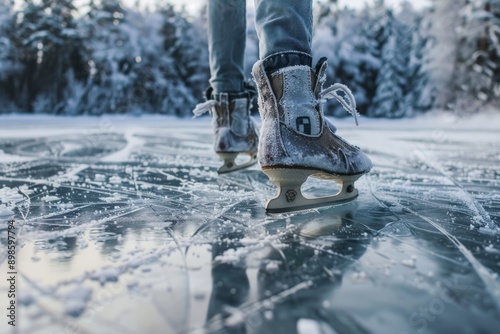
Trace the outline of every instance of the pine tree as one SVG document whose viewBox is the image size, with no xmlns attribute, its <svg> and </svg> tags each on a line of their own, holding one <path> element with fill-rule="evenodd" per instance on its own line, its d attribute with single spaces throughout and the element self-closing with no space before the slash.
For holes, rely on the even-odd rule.
<svg viewBox="0 0 500 334">
<path fill-rule="evenodd" d="M 411 40 L 408 41 L 406 27 L 395 19 L 391 10 L 387 10 L 387 17 L 382 38 L 381 67 L 376 80 L 377 86 L 373 102 L 369 111 L 369 115 L 375 117 L 401 117 L 405 115 L 402 104 L 405 96 L 405 88 L 407 80 L 407 72 L 411 47 Z"/>
<path fill-rule="evenodd" d="M 496 65 L 493 76 L 492 95 L 493 102 L 500 105 L 500 37 L 500 0 L 490 0 L 489 2 L 490 6 L 489 10 L 490 14 L 490 25 L 488 31 L 489 44 L 489 48 L 492 60 Z"/>
<path fill-rule="evenodd" d="M 317 58 L 324 56 L 328 57 L 330 61 L 327 73 L 327 80 L 326 85 L 336 82 L 347 84 L 353 92 L 357 102 L 358 110 L 361 114 L 367 114 L 376 90 L 376 78 L 381 65 L 380 60 L 381 47 L 380 38 L 383 33 L 384 27 L 381 14 L 375 12 L 372 7 L 366 7 L 361 13 L 348 9 L 342 9 L 337 12 L 332 11 L 329 19 L 324 18 L 316 29 L 313 40 L 313 49 Z M 346 112 L 338 103 L 329 103 L 325 108 L 326 115 L 345 116 Z"/>
<path fill-rule="evenodd" d="M 366 6 L 359 15 L 358 22 L 358 28 L 354 30 L 355 34 L 350 38 L 351 43 L 347 44 L 347 48 L 341 53 L 342 62 L 339 66 L 337 73 L 340 76 L 347 74 L 344 80 L 352 89 L 358 103 L 358 109 L 360 113 L 370 116 L 377 116 L 374 112 L 373 106 L 379 83 L 378 78 L 383 65 L 382 60 L 384 46 L 388 38 L 388 29 L 387 10 L 384 1 L 379 0 L 372 6 Z M 337 107 L 337 111 L 341 107 Z"/>
<path fill-rule="evenodd" d="M 5 2 L 0 2 L 0 112 L 11 112 L 16 109 L 13 102 L 15 97 L 16 88 L 15 83 L 15 78 L 19 76 L 21 69 L 17 56 L 14 39 L 14 34 L 15 18 L 13 14 L 13 2 L 3 1 Z"/>
<path fill-rule="evenodd" d="M 22 104 L 24 109 L 55 113 L 60 113 L 64 112 L 65 91 L 68 83 L 68 74 L 80 81 L 84 81 L 88 74 L 86 55 L 83 46 L 83 40 L 77 28 L 77 23 L 75 17 L 76 11 L 72 0 L 44 0 L 39 3 L 35 3 L 31 1 L 26 1 L 24 8 L 17 16 L 16 37 L 20 60 L 24 67 L 24 72 L 20 80 L 20 89 L 23 93 L 18 98 L 18 103 Z"/>
<path fill-rule="evenodd" d="M 12 2 L 0 2 L 0 82 L 5 82 L 8 75 L 12 67 L 11 63 L 13 59 L 14 48 L 13 47 L 10 34 L 12 33 L 14 21 L 12 17 Z"/>
<path fill-rule="evenodd" d="M 154 13 L 142 12 L 129 8 L 123 8 L 118 0 L 106 0 L 99 2 L 91 2 L 89 11 L 84 17 L 82 26 L 86 36 L 85 45 L 91 54 L 90 65 L 91 69 L 90 81 L 83 97 L 85 108 L 81 111 L 92 114 L 115 113 L 137 113 L 146 112 L 175 114 L 182 116 L 189 114 L 197 101 L 194 96 L 201 97 L 208 78 L 208 63 L 206 36 L 203 26 L 199 23 L 189 21 L 185 12 L 176 10 L 168 3 L 158 4 L 159 8 Z"/>
<path fill-rule="evenodd" d="M 164 41 L 163 52 L 171 58 L 173 73 L 170 70 L 166 75 L 171 81 L 169 92 L 169 98 L 166 102 L 166 108 L 172 108 L 176 114 L 184 116 L 190 114 L 192 109 L 199 98 L 203 97 L 203 92 L 206 88 L 209 76 L 208 57 L 206 31 L 202 21 L 189 22 L 187 18 L 188 14 L 185 12 L 177 12 L 171 4 L 167 3 L 162 5 L 161 12 L 163 19 L 162 34 Z"/>
<path fill-rule="evenodd" d="M 401 8 L 396 17 L 391 10 L 387 10 L 387 19 L 385 27 L 385 41 L 382 48 L 381 60 L 382 65 L 377 78 L 377 89 L 370 112 L 371 116 L 386 117 L 404 117 L 411 116 L 417 111 L 429 109 L 431 102 L 428 98 L 428 83 L 427 74 L 424 67 L 424 54 L 427 38 L 421 33 L 421 20 L 408 1 L 404 1 Z"/>
<path fill-rule="evenodd" d="M 461 47 L 458 53 L 458 63 L 457 80 L 459 84 L 457 96 L 456 107 L 461 112 L 472 112 L 476 111 L 484 104 L 490 102 L 499 96 L 495 93 L 500 85 L 500 49 L 499 45 L 500 33 L 500 1 L 496 0 L 474 0 L 468 2 L 463 11 L 463 22 L 461 26 L 460 35 L 462 39 Z"/>
<path fill-rule="evenodd" d="M 430 77 L 430 84 L 433 88 L 435 97 L 434 107 L 441 108 L 450 108 L 455 99 L 457 90 L 456 84 L 456 79 L 458 59 L 458 53 L 462 43 L 458 29 L 461 24 L 461 18 L 460 14 L 462 9 L 468 0 L 434 0 L 432 8 L 428 16 L 430 26 L 429 31 L 432 42 L 432 46 L 429 51 L 430 60 L 427 67 Z"/>
<path fill-rule="evenodd" d="M 434 89 L 430 83 L 430 77 L 428 69 L 430 60 L 429 55 L 431 48 L 429 29 L 429 24 L 425 17 L 430 12 L 427 10 L 422 13 L 414 16 L 414 22 L 412 32 L 412 47 L 409 68 L 409 79 L 405 90 L 406 98 L 405 96 L 404 106 L 408 111 L 409 116 L 414 113 L 427 111 L 432 108 L 435 98 L 435 93 Z M 409 19 L 401 16 L 400 20 L 404 22 Z"/>
<path fill-rule="evenodd" d="M 335 17 L 339 10 L 337 6 L 338 4 L 338 0 L 319 0 L 316 6 L 316 20 L 315 25 L 319 25 L 323 23 L 329 24 L 331 28 L 335 27 L 334 21 L 332 21 L 332 18 Z"/>
<path fill-rule="evenodd" d="M 106 113 L 122 113 L 128 111 L 128 106 L 126 98 L 127 75 L 132 63 L 131 55 L 128 48 L 128 37 L 123 27 L 127 14 L 118 0 L 103 0 L 97 3 L 91 0 L 89 4 L 89 10 L 82 23 L 83 30 L 86 36 L 85 40 L 86 48 L 91 51 L 90 68 L 90 81 L 88 89 L 84 96 L 85 104 L 84 112 L 98 115 Z"/>
</svg>

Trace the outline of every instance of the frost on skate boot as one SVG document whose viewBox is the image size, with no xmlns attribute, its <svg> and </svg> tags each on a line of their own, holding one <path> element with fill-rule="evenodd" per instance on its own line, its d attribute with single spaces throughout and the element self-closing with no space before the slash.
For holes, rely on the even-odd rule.
<svg viewBox="0 0 500 334">
<path fill-rule="evenodd" d="M 257 62 L 252 69 L 259 93 L 259 110 L 262 120 L 262 128 L 260 140 L 258 158 L 263 171 L 278 188 L 276 197 L 267 202 L 266 209 L 270 212 L 282 212 L 300 210 L 346 202 L 355 199 L 358 193 L 354 186 L 355 181 L 372 167 L 371 161 L 358 147 L 351 145 L 335 134 L 336 128 L 323 116 L 322 105 L 327 98 L 336 98 L 355 118 L 357 124 L 357 112 L 354 98 L 347 86 L 336 84 L 324 90 L 323 86 L 327 64 L 326 58 L 322 58 L 314 70 L 307 66 L 292 66 L 283 68 L 269 75 L 267 74 L 261 61 Z M 322 179 L 333 180 L 341 183 L 341 190 L 334 196 L 312 199 L 304 197 L 301 192 L 301 186 L 309 176 Z M 344 94 L 338 95 L 339 90 Z"/>
<path fill-rule="evenodd" d="M 212 114 L 212 124 L 214 135 L 214 150 L 225 163 L 218 169 L 218 173 L 225 173 L 234 171 L 249 167 L 257 162 L 258 134 L 257 126 L 250 115 L 251 101 L 256 92 L 249 87 L 247 91 L 235 94 L 222 93 L 214 95 L 211 87 L 207 91 L 207 101 L 196 106 L 193 112 L 195 116 L 199 116 L 208 111 Z M 246 160 L 240 163 L 235 159 L 241 154 L 248 156 Z"/>
</svg>

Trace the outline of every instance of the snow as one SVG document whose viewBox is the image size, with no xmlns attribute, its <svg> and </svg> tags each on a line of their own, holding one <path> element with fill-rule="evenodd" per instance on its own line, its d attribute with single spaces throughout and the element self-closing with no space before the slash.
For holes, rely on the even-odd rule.
<svg viewBox="0 0 500 334">
<path fill-rule="evenodd" d="M 65 300 L 65 313 L 73 317 L 77 317 L 83 312 L 85 308 L 87 303 L 91 297 L 93 291 L 89 288 L 83 287 L 76 287 L 67 293 L 64 298 Z"/>
<path fill-rule="evenodd" d="M 101 270 L 97 273 L 95 273 L 90 277 L 95 280 L 99 281 L 101 284 L 105 284 L 107 282 L 114 282 L 118 280 L 119 274 L 118 270 L 116 268 L 108 267 L 110 268 L 105 268 Z"/>
<path fill-rule="evenodd" d="M 13 216 L 14 214 L 14 212 L 13 211 L 8 209 L 5 205 L 0 205 L 0 217 L 4 217 Z"/>
<path fill-rule="evenodd" d="M 5 163 L 17 161 L 22 161 L 31 160 L 30 158 L 13 155 L 7 154 L 2 150 L 0 150 L 0 163 Z"/>
<path fill-rule="evenodd" d="M 459 332 L 466 326 L 475 332 L 494 333 L 500 324 L 500 179 L 497 173 L 500 159 L 500 114 L 494 109 L 465 119 L 438 110 L 413 119 L 383 120 L 361 118 L 359 127 L 355 127 L 351 118 L 332 120 L 342 137 L 363 149 L 374 162 L 374 169 L 356 183 L 360 196 L 351 204 L 283 215 L 266 215 L 263 206 L 276 190 L 257 166 L 233 174 L 217 175 L 220 162 L 212 150 L 210 117 L 193 120 L 154 116 L 141 117 L 109 116 L 103 118 L 8 115 L 0 116 L 0 150 L 10 158 L 0 161 L 0 238 L 3 248 L 7 239 L 6 221 L 15 218 L 17 226 L 17 261 L 23 273 L 19 277 L 20 294 L 18 308 L 23 320 L 19 324 L 18 333 L 62 332 L 69 323 L 88 333 L 122 333 L 125 327 L 138 332 L 145 328 L 152 332 L 223 332 L 233 330 L 260 333 L 341 333 L 353 328 L 369 332 L 417 332 L 424 320 L 429 332 Z M 303 186 L 309 195 L 325 195 L 333 190 L 325 181 L 311 180 Z M 446 307 L 429 321 L 418 310 L 437 310 L 441 303 Z M 0 290 L 6 291 L 6 283 L 0 280 Z M 0 265 L 5 273 L 5 260 Z"/>
<path fill-rule="evenodd" d="M 41 199 L 46 202 L 50 202 L 59 201 L 60 199 L 59 197 L 55 196 L 47 196 L 49 195 L 42 197 Z"/>
<path fill-rule="evenodd" d="M 297 332 L 300 334 L 322 334 L 323 332 L 320 326 L 317 321 L 310 319 L 300 319 L 297 324 Z"/>
<path fill-rule="evenodd" d="M 0 188 L 0 201 L 4 203 L 11 203 L 9 202 L 15 203 L 24 200 L 24 197 L 19 193 L 17 189 L 12 189 L 8 187 L 2 187 L 4 188 Z"/>
</svg>

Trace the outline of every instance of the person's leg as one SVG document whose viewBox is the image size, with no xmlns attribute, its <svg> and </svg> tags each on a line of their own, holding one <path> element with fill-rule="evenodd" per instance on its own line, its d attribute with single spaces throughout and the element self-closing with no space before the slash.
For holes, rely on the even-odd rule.
<svg viewBox="0 0 500 334">
<path fill-rule="evenodd" d="M 304 65 L 312 66 L 311 48 L 312 30 L 312 0 L 255 0 L 255 15 L 256 29 L 259 39 L 259 49 L 260 57 L 267 72 L 271 72 L 285 66 Z"/>
<path fill-rule="evenodd" d="M 209 56 L 211 75 L 210 84 L 214 91 L 214 94 L 225 93 L 237 93 L 244 90 L 244 58 L 246 35 L 246 0 L 208 0 L 207 8 L 208 22 L 208 36 Z"/>
<path fill-rule="evenodd" d="M 244 82 L 244 57 L 246 38 L 246 0 L 209 0 L 207 8 L 208 18 L 209 55 L 211 75 L 209 88 L 206 94 L 207 101 L 198 105 L 193 112 L 198 116 L 210 110 L 213 118 L 214 150 L 225 163 L 218 169 L 218 173 L 225 173 L 248 167 L 257 162 L 256 156 L 258 141 L 258 128 L 250 116 L 250 111 L 255 93 L 255 88 Z M 236 157 L 242 153 L 249 156 L 248 162 L 236 163 Z"/>
<path fill-rule="evenodd" d="M 329 205 L 354 199 L 358 194 L 353 182 L 371 169 L 372 165 L 369 159 L 358 147 L 351 145 L 336 135 L 336 130 L 323 115 L 322 104 L 326 99 L 334 97 L 350 112 L 357 118 L 355 99 L 349 89 L 345 85 L 336 84 L 323 90 L 327 63 L 326 58 L 322 58 L 313 70 L 311 58 L 312 0 L 255 0 L 256 8 L 256 27 L 260 40 L 260 59 L 254 66 L 252 72 L 259 92 L 259 110 L 262 120 L 262 126 L 258 152 L 258 159 L 263 172 L 280 188 L 276 196 L 265 206 L 269 212 L 283 212 Z M 342 187 L 337 195 L 314 199 L 305 198 L 301 192 L 301 186 L 309 176 L 342 181 Z M 344 91 L 341 96 L 336 91 Z"/>
</svg>

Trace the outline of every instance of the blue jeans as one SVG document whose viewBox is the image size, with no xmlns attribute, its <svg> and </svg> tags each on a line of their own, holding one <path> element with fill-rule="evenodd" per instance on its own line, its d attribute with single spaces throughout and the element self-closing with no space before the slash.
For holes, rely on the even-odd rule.
<svg viewBox="0 0 500 334">
<path fill-rule="evenodd" d="M 271 72 L 282 67 L 294 65 L 311 65 L 312 11 L 312 0 L 255 0 L 255 17 L 256 29 L 259 39 L 259 58 L 264 61 L 265 68 Z M 223 92 L 232 93 L 244 91 L 244 59 L 246 28 L 246 0 L 209 0 L 207 8 L 208 18 L 208 33 L 209 55 L 211 75 L 210 83 L 216 95 Z"/>
</svg>

